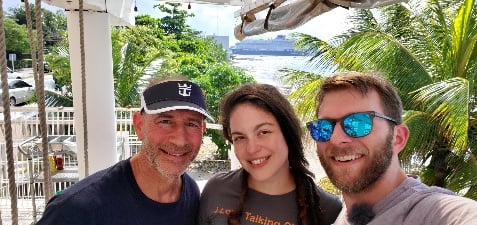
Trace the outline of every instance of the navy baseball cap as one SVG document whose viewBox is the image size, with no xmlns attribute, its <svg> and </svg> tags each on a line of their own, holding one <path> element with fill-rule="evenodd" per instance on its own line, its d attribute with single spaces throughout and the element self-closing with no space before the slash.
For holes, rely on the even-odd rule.
<svg viewBox="0 0 477 225">
<path fill-rule="evenodd" d="M 141 106 L 147 114 L 155 114 L 169 111 L 182 109 L 195 111 L 200 113 L 207 117 L 211 120 L 214 121 L 213 117 L 208 113 L 204 95 L 202 91 L 198 85 L 189 81 L 165 81 L 147 88 L 141 95 Z"/>
</svg>

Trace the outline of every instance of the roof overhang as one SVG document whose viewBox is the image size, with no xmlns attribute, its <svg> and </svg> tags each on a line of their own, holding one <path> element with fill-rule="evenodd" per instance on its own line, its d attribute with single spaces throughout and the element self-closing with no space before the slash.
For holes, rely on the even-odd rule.
<svg viewBox="0 0 477 225">
<path fill-rule="evenodd" d="M 135 4 L 134 0 L 83 0 L 83 8 L 85 11 L 98 12 L 102 12 L 110 14 L 111 24 L 114 25 L 134 25 L 135 18 L 134 9 Z M 50 5 L 62 8 L 68 11 L 74 11 L 79 9 L 79 0 L 41 0 L 49 5 Z"/>
</svg>

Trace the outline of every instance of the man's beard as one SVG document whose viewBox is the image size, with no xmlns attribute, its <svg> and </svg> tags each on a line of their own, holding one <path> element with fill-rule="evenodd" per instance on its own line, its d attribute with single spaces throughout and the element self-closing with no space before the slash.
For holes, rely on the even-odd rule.
<svg viewBox="0 0 477 225">
<path fill-rule="evenodd" d="M 180 148 L 172 144 L 164 145 L 152 145 L 147 142 L 143 141 L 142 151 L 144 151 L 147 159 L 150 163 L 152 167 L 162 175 L 166 177 L 172 178 L 176 178 L 182 175 L 185 171 L 190 163 L 195 157 L 195 155 L 190 161 L 190 162 L 185 164 L 183 168 L 179 168 L 177 164 L 174 165 L 176 171 L 172 171 L 168 169 L 166 165 L 171 163 L 166 161 L 161 161 L 161 158 L 157 156 L 161 154 L 167 154 L 160 151 L 164 149 L 168 150 Z M 190 146 L 186 146 L 181 148 L 186 150 L 184 151 L 192 151 Z"/>
<path fill-rule="evenodd" d="M 391 163 L 392 155 L 392 144 L 393 136 L 392 138 L 392 131 L 386 138 L 385 142 L 382 144 L 381 151 L 376 151 L 376 155 L 374 155 L 372 159 L 368 159 L 369 164 L 365 168 L 361 170 L 361 174 L 356 180 L 348 181 L 341 181 L 339 175 L 334 174 L 333 168 L 327 160 L 332 160 L 328 158 L 326 160 L 322 154 L 318 154 L 322 165 L 326 172 L 330 180 L 337 188 L 343 192 L 348 193 L 356 193 L 360 192 L 378 180 L 385 172 L 389 167 Z"/>
</svg>

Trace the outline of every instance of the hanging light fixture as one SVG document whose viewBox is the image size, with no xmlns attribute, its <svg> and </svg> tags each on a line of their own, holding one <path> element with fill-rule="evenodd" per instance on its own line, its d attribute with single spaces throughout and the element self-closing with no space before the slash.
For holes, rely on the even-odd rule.
<svg viewBox="0 0 477 225">
<path fill-rule="evenodd" d="M 191 9 L 191 5 L 189 1 L 188 5 L 188 9 Z"/>
<path fill-rule="evenodd" d="M 138 10 L 136 0 L 135 1 L 134 11 L 137 12 Z"/>
</svg>

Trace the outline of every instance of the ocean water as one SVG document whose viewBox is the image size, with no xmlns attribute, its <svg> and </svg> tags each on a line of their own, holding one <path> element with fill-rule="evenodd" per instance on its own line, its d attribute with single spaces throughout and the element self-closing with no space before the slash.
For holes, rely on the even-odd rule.
<svg viewBox="0 0 477 225">
<path fill-rule="evenodd" d="M 279 70 L 287 68 L 298 70 L 310 71 L 306 63 L 308 58 L 304 56 L 280 56 L 258 55 L 234 55 L 233 59 L 231 60 L 234 65 L 245 70 L 249 74 L 253 76 L 259 83 L 265 83 L 277 86 L 283 88 L 287 88 L 283 84 L 280 78 L 282 74 Z"/>
</svg>

